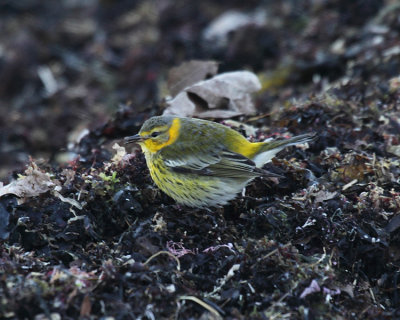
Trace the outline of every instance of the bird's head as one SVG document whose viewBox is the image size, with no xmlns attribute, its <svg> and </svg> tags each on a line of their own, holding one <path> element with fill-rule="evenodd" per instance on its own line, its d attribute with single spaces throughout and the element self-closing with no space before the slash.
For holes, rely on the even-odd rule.
<svg viewBox="0 0 400 320">
<path fill-rule="evenodd" d="M 180 119 L 172 117 L 166 116 L 157 116 L 149 119 L 145 121 L 140 130 L 138 134 L 125 138 L 125 143 L 136 143 L 140 144 L 143 150 L 149 152 L 154 153 L 168 145 L 174 143 L 178 137 L 181 125 Z"/>
</svg>

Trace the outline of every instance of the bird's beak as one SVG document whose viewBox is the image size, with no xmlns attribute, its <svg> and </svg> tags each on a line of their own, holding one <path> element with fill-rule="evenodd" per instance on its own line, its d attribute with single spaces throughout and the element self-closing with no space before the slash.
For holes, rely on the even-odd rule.
<svg viewBox="0 0 400 320">
<path fill-rule="evenodd" d="M 124 139 L 125 144 L 135 143 L 139 143 L 144 141 L 145 139 L 145 138 L 138 134 L 135 135 L 126 137 Z"/>
</svg>

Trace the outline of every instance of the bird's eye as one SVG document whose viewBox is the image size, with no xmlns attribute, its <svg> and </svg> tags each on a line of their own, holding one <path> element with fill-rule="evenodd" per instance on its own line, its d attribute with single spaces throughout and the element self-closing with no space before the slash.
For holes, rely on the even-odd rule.
<svg viewBox="0 0 400 320">
<path fill-rule="evenodd" d="M 151 137 L 156 137 L 161 133 L 159 132 L 152 132 L 151 135 Z"/>
</svg>

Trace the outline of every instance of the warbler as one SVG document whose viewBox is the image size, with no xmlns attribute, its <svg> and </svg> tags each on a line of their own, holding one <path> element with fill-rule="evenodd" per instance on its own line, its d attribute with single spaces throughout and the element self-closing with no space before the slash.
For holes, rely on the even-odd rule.
<svg viewBox="0 0 400 320">
<path fill-rule="evenodd" d="M 225 205 L 228 201 L 234 198 L 250 181 L 259 176 L 272 177 L 282 177 L 260 168 L 272 159 L 277 152 L 290 145 L 300 144 L 310 141 L 314 138 L 314 134 L 304 134 L 287 139 L 268 142 L 251 142 L 238 132 L 222 124 L 210 121 L 193 118 L 184 118 L 169 116 L 155 116 L 144 122 L 138 134 L 124 138 L 126 143 L 138 143 L 144 153 L 151 176 L 157 186 L 177 202 L 188 206 L 201 208 Z"/>
</svg>

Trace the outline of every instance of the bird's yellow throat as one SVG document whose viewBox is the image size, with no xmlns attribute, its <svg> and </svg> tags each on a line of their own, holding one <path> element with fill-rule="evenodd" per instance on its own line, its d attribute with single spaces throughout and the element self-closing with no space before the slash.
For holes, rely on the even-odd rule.
<svg viewBox="0 0 400 320">
<path fill-rule="evenodd" d="M 154 153 L 163 148 L 173 143 L 177 140 L 180 131 L 181 123 L 179 118 L 174 118 L 171 126 L 169 129 L 169 138 L 166 142 L 162 143 L 158 143 L 158 142 L 151 139 L 146 139 L 143 143 L 144 146 L 149 152 Z M 142 136 L 146 135 L 150 132 L 142 132 Z"/>
</svg>

